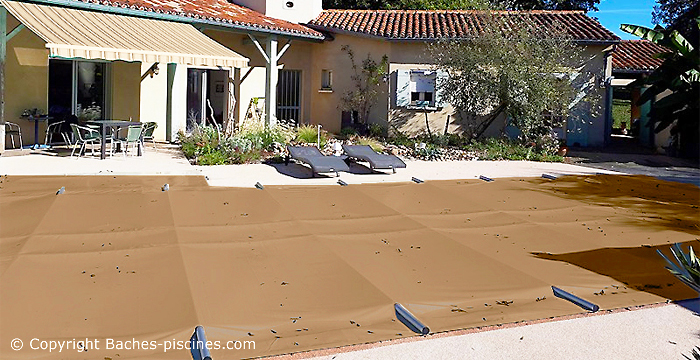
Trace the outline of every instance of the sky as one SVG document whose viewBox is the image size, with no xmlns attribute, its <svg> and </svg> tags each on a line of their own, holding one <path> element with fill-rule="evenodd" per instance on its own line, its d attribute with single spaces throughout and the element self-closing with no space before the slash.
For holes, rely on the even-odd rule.
<svg viewBox="0 0 700 360">
<path fill-rule="evenodd" d="M 598 21 L 605 27 L 623 39 L 637 39 L 639 38 L 620 30 L 620 25 L 624 23 L 645 26 L 653 29 L 651 13 L 656 2 L 653 0 L 601 0 L 598 6 L 599 11 L 595 12 L 588 12 L 589 16 L 598 18 Z"/>
</svg>

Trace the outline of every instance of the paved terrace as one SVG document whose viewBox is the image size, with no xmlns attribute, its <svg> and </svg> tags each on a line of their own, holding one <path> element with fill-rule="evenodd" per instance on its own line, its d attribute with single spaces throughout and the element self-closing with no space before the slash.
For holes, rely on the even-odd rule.
<svg viewBox="0 0 700 360">
<path fill-rule="evenodd" d="M 559 175 L 593 175 L 598 173 L 613 174 L 618 172 L 560 163 L 546 163 L 523 161 L 446 161 L 442 162 L 406 161 L 407 169 L 400 169 L 394 174 L 389 170 L 381 170 L 373 173 L 369 168 L 361 164 L 352 164 L 350 173 L 341 172 L 339 178 L 332 175 L 318 175 L 312 179 L 310 169 L 306 166 L 292 162 L 288 165 L 280 164 L 257 164 L 210 166 L 191 166 L 176 147 L 160 145 L 156 152 L 149 146 L 142 157 L 132 156 L 125 157 L 120 154 L 104 160 L 88 155 L 80 158 L 54 155 L 48 152 L 36 153 L 8 151 L 0 159 L 0 174 L 5 175 L 196 175 L 205 176 L 210 186 L 243 187 L 252 187 L 258 182 L 264 185 L 337 185 L 338 178 L 349 184 L 395 182 L 409 182 L 414 177 L 425 180 L 475 179 L 482 175 L 492 178 L 517 177 L 539 177 L 544 173 Z"/>
</svg>

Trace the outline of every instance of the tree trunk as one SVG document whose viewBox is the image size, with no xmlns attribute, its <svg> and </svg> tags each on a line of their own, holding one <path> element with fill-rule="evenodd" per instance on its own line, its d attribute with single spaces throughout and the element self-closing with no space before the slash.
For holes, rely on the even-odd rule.
<svg viewBox="0 0 700 360">
<path fill-rule="evenodd" d="M 483 134 L 493 122 L 504 110 L 506 106 L 505 104 L 501 104 L 496 110 L 491 117 L 490 117 L 485 121 L 482 124 L 475 137 L 477 139 L 481 138 Z"/>
<path fill-rule="evenodd" d="M 429 124 L 428 115 L 427 109 L 424 108 L 425 119 L 426 127 L 428 134 L 429 138 L 433 139 L 432 138 L 432 136 Z"/>
</svg>

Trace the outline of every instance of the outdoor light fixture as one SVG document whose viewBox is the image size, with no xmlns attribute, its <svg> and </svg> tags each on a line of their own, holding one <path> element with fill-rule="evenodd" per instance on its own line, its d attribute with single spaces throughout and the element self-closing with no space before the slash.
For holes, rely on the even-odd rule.
<svg viewBox="0 0 700 360">
<path fill-rule="evenodd" d="M 159 63 L 157 62 L 155 62 L 141 77 L 142 82 L 145 78 L 150 76 L 152 79 L 154 76 L 159 74 L 159 66 L 158 68 Z"/>
</svg>

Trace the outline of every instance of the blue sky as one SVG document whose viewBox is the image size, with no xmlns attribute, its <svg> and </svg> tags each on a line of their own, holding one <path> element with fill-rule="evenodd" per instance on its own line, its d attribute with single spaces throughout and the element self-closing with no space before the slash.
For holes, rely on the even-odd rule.
<svg viewBox="0 0 700 360">
<path fill-rule="evenodd" d="M 653 28 L 651 14 L 656 3 L 654 0 L 601 0 L 598 6 L 599 11 L 595 12 L 588 12 L 589 16 L 598 18 L 599 22 L 608 29 L 623 39 L 638 39 L 638 38 L 619 29 L 621 24 L 625 23 L 644 26 Z"/>
</svg>

